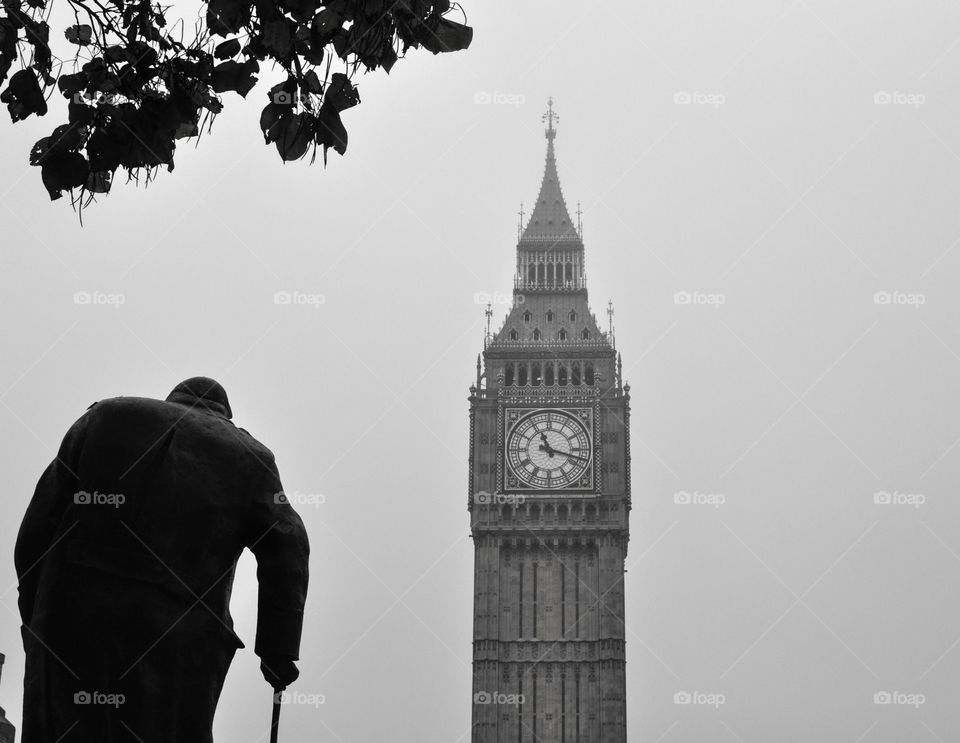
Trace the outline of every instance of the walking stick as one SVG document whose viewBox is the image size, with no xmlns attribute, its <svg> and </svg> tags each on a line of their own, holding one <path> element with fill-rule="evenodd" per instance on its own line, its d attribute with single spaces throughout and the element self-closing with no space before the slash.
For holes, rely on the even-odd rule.
<svg viewBox="0 0 960 743">
<path fill-rule="evenodd" d="M 285 688 L 284 686 L 282 688 L 274 690 L 273 699 L 270 743 L 277 743 L 278 739 L 278 732 L 281 704 L 281 695 Z"/>
</svg>

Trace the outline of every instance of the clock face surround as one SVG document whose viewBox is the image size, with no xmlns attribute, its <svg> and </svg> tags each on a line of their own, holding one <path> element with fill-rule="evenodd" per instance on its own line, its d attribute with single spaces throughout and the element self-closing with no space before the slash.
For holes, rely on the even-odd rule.
<svg viewBox="0 0 960 743">
<path fill-rule="evenodd" d="M 591 488 L 592 484 L 593 453 L 592 448 L 592 411 L 588 409 L 550 409 L 507 410 L 505 442 L 506 484 L 509 489 L 553 490 Z"/>
</svg>

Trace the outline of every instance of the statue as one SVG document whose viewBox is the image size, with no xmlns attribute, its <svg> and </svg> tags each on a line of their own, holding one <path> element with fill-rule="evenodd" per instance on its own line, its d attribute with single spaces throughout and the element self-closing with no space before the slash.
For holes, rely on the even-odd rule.
<svg viewBox="0 0 960 743">
<path fill-rule="evenodd" d="M 14 743 L 15 739 L 15 727 L 6 719 L 4 709 L 0 706 L 0 743 Z M 5 659 L 4 653 L 0 653 L 0 674 L 2 674 L 2 669 Z"/>
<path fill-rule="evenodd" d="M 295 680 L 308 576 L 308 540 L 302 521 L 285 498 L 272 452 L 235 424 L 225 390 L 212 379 L 197 376 L 178 384 L 165 401 L 124 396 L 95 403 L 67 432 L 57 456 L 42 475 L 20 527 L 15 554 L 26 661 L 22 743 L 141 741 L 145 743 L 211 743 L 215 708 L 233 655 L 244 645 L 234 631 L 229 605 L 235 569 L 244 547 L 257 557 L 259 590 L 255 647 L 264 677 L 277 692 Z"/>
</svg>

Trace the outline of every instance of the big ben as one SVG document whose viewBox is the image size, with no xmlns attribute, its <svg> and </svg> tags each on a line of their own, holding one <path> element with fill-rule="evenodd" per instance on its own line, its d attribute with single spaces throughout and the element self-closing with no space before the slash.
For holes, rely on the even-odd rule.
<svg viewBox="0 0 960 743">
<path fill-rule="evenodd" d="M 624 566 L 629 536 L 630 488 L 629 425 L 629 385 L 624 385 L 610 321 L 605 332 L 589 307 L 581 228 L 571 218 L 559 183 L 554 148 L 558 120 L 551 101 L 545 114 L 546 162 L 539 194 L 518 237 L 513 302 L 500 330 L 487 336 L 475 383 L 470 390 L 469 509 L 474 551 L 474 605 L 472 739 L 473 743 L 625 743 L 626 737 Z"/>
</svg>

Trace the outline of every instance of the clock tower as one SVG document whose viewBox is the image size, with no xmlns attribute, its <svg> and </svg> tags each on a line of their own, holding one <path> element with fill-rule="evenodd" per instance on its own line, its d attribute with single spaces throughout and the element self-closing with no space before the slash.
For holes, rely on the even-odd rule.
<svg viewBox="0 0 960 743">
<path fill-rule="evenodd" d="M 469 512 L 475 553 L 474 598 L 472 743 L 626 743 L 624 576 L 630 505 L 629 386 L 622 383 L 620 358 L 614 344 L 611 304 L 605 333 L 589 308 L 581 229 L 571 219 L 559 184 L 554 151 L 557 118 L 551 100 L 544 118 L 547 144 L 545 169 L 539 195 L 518 238 L 513 303 L 500 330 L 486 337 L 475 385 L 470 390 Z"/>
</svg>

